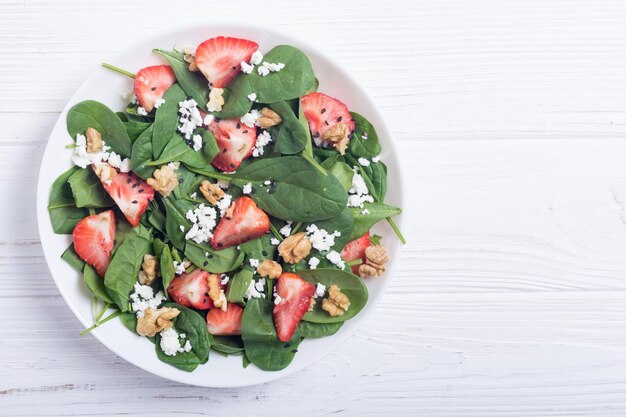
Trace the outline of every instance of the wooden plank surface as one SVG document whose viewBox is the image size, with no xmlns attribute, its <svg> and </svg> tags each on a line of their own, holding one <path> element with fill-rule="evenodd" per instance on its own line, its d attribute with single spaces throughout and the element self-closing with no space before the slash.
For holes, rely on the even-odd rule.
<svg viewBox="0 0 626 417">
<path fill-rule="evenodd" d="M 0 416 L 60 416 L 163 415 L 224 416 L 334 415 L 343 416 L 593 416 L 626 415 L 626 81 L 626 2 L 615 0 L 495 1 L 407 1 L 225 2 L 0 0 L 0 190 L 0 299 L 8 317 L 0 327 Z M 375 98 L 390 125 L 402 154 L 407 197 L 404 233 L 408 237 L 394 281 L 373 317 L 342 347 L 316 365 L 277 382 L 248 388 L 217 390 L 191 387 L 159 379 L 124 362 L 91 337 L 78 337 L 81 328 L 54 286 L 43 258 L 35 220 L 35 180 L 49 132 L 70 95 L 93 69 L 129 44 L 170 28 L 199 23 L 203 18 L 266 25 L 300 37 L 324 51 L 357 77 Z"/>
</svg>

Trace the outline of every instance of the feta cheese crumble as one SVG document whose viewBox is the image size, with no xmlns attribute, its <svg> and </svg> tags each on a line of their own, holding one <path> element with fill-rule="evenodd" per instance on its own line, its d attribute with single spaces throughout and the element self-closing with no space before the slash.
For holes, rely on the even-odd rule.
<svg viewBox="0 0 626 417">
<path fill-rule="evenodd" d="M 258 110 L 254 109 L 253 109 L 240 118 L 240 122 L 250 127 L 255 127 L 256 124 L 258 120 L 261 116 L 261 114 Z"/>
<path fill-rule="evenodd" d="M 365 215 L 370 214 L 370 211 L 367 209 L 363 209 L 361 212 L 361 214 Z"/>
<path fill-rule="evenodd" d="M 262 62 L 264 63 L 257 68 L 258 74 L 262 76 L 266 76 L 270 74 L 270 72 L 278 72 L 285 68 L 285 64 L 283 63 L 276 63 Z"/>
<path fill-rule="evenodd" d="M 313 257 L 309 259 L 308 264 L 310 269 L 316 269 L 320 262 L 321 261 L 317 258 Z"/>
<path fill-rule="evenodd" d="M 195 200 L 197 197 L 197 192 L 195 192 L 191 194 L 190 197 L 191 199 Z"/>
<path fill-rule="evenodd" d="M 370 165 L 370 161 L 365 158 L 361 157 L 358 158 L 358 163 L 362 166 L 368 166 Z"/>
<path fill-rule="evenodd" d="M 197 106 L 197 102 L 193 99 L 190 99 L 179 102 L 179 115 L 181 116 L 179 119 L 180 124 L 177 129 L 187 140 L 191 139 L 194 130 L 198 127 L 202 126 L 204 121 L 200 112 Z"/>
<path fill-rule="evenodd" d="M 158 98 L 154 105 L 155 108 L 159 108 L 161 105 L 165 103 L 165 100 L 163 98 L 159 98 L 159 100 Z"/>
<path fill-rule="evenodd" d="M 264 151 L 263 147 L 272 142 L 272 138 L 269 132 L 264 130 L 257 137 L 254 148 L 252 153 L 253 157 L 258 157 L 263 155 Z M 268 185 L 270 184 L 265 184 Z"/>
<path fill-rule="evenodd" d="M 224 285 L 228 284 L 230 277 L 224 274 L 222 274 L 221 277 L 221 284 Z"/>
<path fill-rule="evenodd" d="M 345 263 L 342 259 L 340 255 L 337 251 L 331 251 L 326 255 L 326 259 L 327 259 L 336 266 L 342 269 L 345 267 Z"/>
<path fill-rule="evenodd" d="M 252 280 L 245 294 L 244 298 L 248 299 L 253 298 L 261 298 L 265 296 L 264 292 L 266 280 L 265 278 L 262 278 L 258 281 Z"/>
<path fill-rule="evenodd" d="M 194 134 L 196 135 L 193 135 L 192 140 L 193 146 L 192 146 L 194 151 L 198 151 L 201 150 L 203 145 L 202 140 L 202 136 L 198 134 Z"/>
<path fill-rule="evenodd" d="M 363 208 L 365 202 L 374 202 L 373 197 L 369 194 L 369 190 L 368 190 L 363 178 L 359 173 L 355 172 L 353 177 L 352 184 L 351 188 L 349 189 L 348 206 L 351 207 L 356 207 Z"/>
<path fill-rule="evenodd" d="M 271 238 L 270 240 L 270 244 L 276 246 L 278 246 L 280 244 L 280 240 L 276 238 Z"/>
<path fill-rule="evenodd" d="M 324 297 L 326 291 L 326 287 L 322 284 L 321 283 L 317 283 L 316 290 L 315 288 L 314 298 Z"/>
<path fill-rule="evenodd" d="M 258 268 L 260 264 L 260 261 L 257 259 L 251 258 L 253 259 L 249 259 L 249 263 L 251 267 Z"/>
<path fill-rule="evenodd" d="M 335 243 L 335 237 L 340 237 L 341 233 L 337 231 L 330 233 L 323 229 L 319 229 L 315 224 L 310 224 L 306 229 L 308 239 L 311 241 L 313 247 L 319 251 L 326 251 L 330 250 Z"/>
<path fill-rule="evenodd" d="M 291 230 L 292 230 L 291 226 L 293 222 L 291 221 L 287 221 L 287 224 L 280 229 L 279 232 L 282 235 L 286 237 L 287 237 L 291 234 Z"/>
<path fill-rule="evenodd" d="M 217 179 L 217 184 L 220 188 L 224 190 L 228 190 L 230 183 L 229 181 L 225 181 L 220 179 L 218 181 Z"/>
<path fill-rule="evenodd" d="M 136 317 L 139 318 L 144 317 L 144 313 L 146 309 L 151 308 L 156 310 L 161 303 L 166 299 L 163 292 L 160 291 L 154 294 L 153 288 L 147 285 L 142 285 L 137 282 L 134 285 L 134 291 L 130 295 L 132 311 L 136 312 Z"/>
<path fill-rule="evenodd" d="M 185 240 L 192 240 L 199 244 L 208 241 L 213 236 L 212 231 L 217 223 L 217 211 L 212 207 L 201 204 L 193 210 L 188 210 L 186 214 L 187 219 L 192 222 L 192 226 L 185 236 Z"/>
<path fill-rule="evenodd" d="M 253 102 L 257 99 L 257 95 L 256 93 L 252 93 L 248 95 L 247 94 L 247 98 L 251 101 Z"/>
<path fill-rule="evenodd" d="M 83 169 L 92 164 L 99 164 L 107 161 L 112 167 L 116 168 L 125 173 L 130 172 L 131 168 L 131 162 L 129 158 L 124 158 L 112 151 L 109 152 L 110 149 L 103 140 L 102 145 L 102 149 L 97 152 L 87 152 L 87 141 L 85 136 L 81 134 L 77 134 L 74 152 L 72 155 L 72 162 Z"/>
<path fill-rule="evenodd" d="M 275 292 L 274 295 L 274 305 L 276 305 L 280 304 L 283 300 L 283 299 L 279 294 Z"/>
<path fill-rule="evenodd" d="M 232 195 L 228 194 L 224 194 L 224 196 L 219 200 L 218 200 L 216 205 L 217 207 L 220 211 L 220 217 L 223 217 L 226 212 L 230 206 L 232 201 Z"/>
<path fill-rule="evenodd" d="M 263 58 L 263 54 L 261 52 L 257 50 L 251 56 L 250 60 L 250 64 L 255 65 L 256 65 L 260 64 Z"/>
<path fill-rule="evenodd" d="M 240 64 L 241 67 L 241 71 L 246 74 L 251 74 L 254 68 L 254 65 L 251 65 L 247 63 L 244 61 L 243 60 Z"/>
<path fill-rule="evenodd" d="M 214 116 L 210 114 L 207 114 L 204 119 L 203 122 L 205 126 L 209 126 L 213 121 L 214 120 Z"/>
<path fill-rule="evenodd" d="M 378 163 L 380 161 L 380 157 L 378 156 L 373 157 L 371 160 L 373 163 Z"/>
<path fill-rule="evenodd" d="M 147 116 L 148 113 L 146 109 L 140 106 L 138 107 L 137 108 L 137 114 L 143 116 Z"/>
<path fill-rule="evenodd" d="M 191 351 L 192 347 L 190 342 L 187 339 L 182 347 L 181 347 L 178 333 L 172 328 L 160 332 L 161 337 L 160 341 L 160 345 L 161 349 L 166 355 L 170 356 L 174 356 L 178 353 L 182 353 Z"/>
<path fill-rule="evenodd" d="M 178 261 L 173 261 L 175 272 L 176 275 L 180 275 L 186 272 L 186 266 L 184 261 L 180 263 L 176 262 Z"/>
<path fill-rule="evenodd" d="M 250 183 L 248 183 L 244 185 L 242 189 L 243 194 L 250 194 L 252 191 L 252 184 Z"/>
</svg>

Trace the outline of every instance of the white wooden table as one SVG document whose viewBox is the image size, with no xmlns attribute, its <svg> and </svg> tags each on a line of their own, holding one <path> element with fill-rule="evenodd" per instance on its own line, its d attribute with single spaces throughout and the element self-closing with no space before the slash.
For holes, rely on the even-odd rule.
<svg viewBox="0 0 626 417">
<path fill-rule="evenodd" d="M 626 416 L 626 3 L 620 0 L 554 1 L 310 1 L 94 1 L 0 0 L 0 301 L 0 416 L 102 416 L 136 414 L 153 416 L 406 415 L 445 416 Z M 239 389 L 214 390 L 187 386 L 162 380 L 124 362 L 92 337 L 77 337 L 82 329 L 55 288 L 44 261 L 35 221 L 35 182 L 46 139 L 59 113 L 74 90 L 101 61 L 114 57 L 126 44 L 174 26 L 199 22 L 201 18 L 264 23 L 309 40 L 355 74 L 375 97 L 392 128 L 402 153 L 408 193 L 404 231 L 408 238 L 397 275 L 374 316 L 344 345 L 317 365 L 275 383 Z"/>
</svg>

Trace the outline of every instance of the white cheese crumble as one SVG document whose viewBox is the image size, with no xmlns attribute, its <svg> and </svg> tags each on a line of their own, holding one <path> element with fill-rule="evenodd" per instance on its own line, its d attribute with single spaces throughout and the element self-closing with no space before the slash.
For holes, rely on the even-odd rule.
<svg viewBox="0 0 626 417">
<path fill-rule="evenodd" d="M 272 139 L 270 133 L 266 131 L 262 131 L 257 137 L 254 148 L 252 153 L 253 157 L 258 157 L 263 155 L 264 151 L 263 147 L 272 142 Z M 265 184 L 268 185 L 270 184 Z"/>
<path fill-rule="evenodd" d="M 184 232 L 185 231 L 185 227 L 183 225 L 179 225 L 179 228 L 181 232 Z"/>
<path fill-rule="evenodd" d="M 370 165 L 370 161 L 365 158 L 361 157 L 358 158 L 358 163 L 362 166 L 368 166 Z"/>
<path fill-rule="evenodd" d="M 197 192 L 195 192 L 191 194 L 190 197 L 191 199 L 195 200 L 197 197 Z"/>
<path fill-rule="evenodd" d="M 248 74 L 252 73 L 253 69 L 254 69 L 254 65 L 251 65 L 247 63 L 244 61 L 243 60 L 240 64 L 242 73 Z"/>
<path fill-rule="evenodd" d="M 212 231 L 217 223 L 217 211 L 212 207 L 206 206 L 201 204 L 193 210 L 188 210 L 185 217 L 192 222 L 192 226 L 185 236 L 185 240 L 192 240 L 198 243 L 206 242 L 213 236 Z"/>
<path fill-rule="evenodd" d="M 367 140 L 368 138 L 366 133 L 364 133 L 361 137 L 362 140 Z"/>
<path fill-rule="evenodd" d="M 310 269 L 316 269 L 320 262 L 321 261 L 317 258 L 313 257 L 309 259 L 308 264 Z"/>
<path fill-rule="evenodd" d="M 278 246 L 280 244 L 280 240 L 276 238 L 271 238 L 270 240 L 270 244 L 276 246 Z"/>
<path fill-rule="evenodd" d="M 225 285 L 229 283 L 230 277 L 224 274 L 222 274 L 221 277 L 221 281 L 220 281 L 222 285 Z"/>
<path fill-rule="evenodd" d="M 184 261 L 180 263 L 176 262 L 178 261 L 173 261 L 175 272 L 176 275 L 180 275 L 186 272 L 186 266 Z"/>
<path fill-rule="evenodd" d="M 256 93 L 252 93 L 248 95 L 247 94 L 247 98 L 251 101 L 253 102 L 257 99 L 257 95 Z"/>
<path fill-rule="evenodd" d="M 258 120 L 261 116 L 261 114 L 258 110 L 254 109 L 250 110 L 250 111 L 240 118 L 240 122 L 250 127 L 255 127 L 256 124 Z"/>
<path fill-rule="evenodd" d="M 194 134 L 196 135 L 193 135 L 192 140 L 193 146 L 192 146 L 194 151 L 198 151 L 201 150 L 203 145 L 202 140 L 202 136 L 198 134 Z"/>
<path fill-rule="evenodd" d="M 264 180 L 264 185 L 271 185 L 272 182 L 270 180 L 266 180 L 265 182 Z"/>
<path fill-rule="evenodd" d="M 378 163 L 380 161 L 380 157 L 378 156 L 373 157 L 371 160 L 373 163 Z"/>
<path fill-rule="evenodd" d="M 279 294 L 275 292 L 274 295 L 274 305 L 276 305 L 280 304 L 283 300 L 283 299 Z"/>
<path fill-rule="evenodd" d="M 342 259 L 340 255 L 337 251 L 331 251 L 326 255 L 326 259 L 327 259 L 336 266 L 342 269 L 345 267 L 345 263 Z"/>
<path fill-rule="evenodd" d="M 258 268 L 260 264 L 260 261 L 257 259 L 252 258 L 248 260 L 251 267 Z"/>
<path fill-rule="evenodd" d="M 144 317 L 144 313 L 146 309 L 151 308 L 156 310 L 161 303 L 166 299 L 162 290 L 154 294 L 153 288 L 147 285 L 142 285 L 137 282 L 134 285 L 134 291 L 130 294 L 131 304 L 131 309 L 136 313 L 136 317 L 139 318 Z"/>
<path fill-rule="evenodd" d="M 180 133 L 184 135 L 185 139 L 190 140 L 193 134 L 193 131 L 198 127 L 202 126 L 204 121 L 200 112 L 197 107 L 197 103 L 194 99 L 190 99 L 179 102 L 179 115 L 181 116 L 179 119 L 180 124 L 177 128 Z"/>
<path fill-rule="evenodd" d="M 182 353 L 191 351 L 192 347 L 190 341 L 186 340 L 184 345 L 181 347 L 178 333 L 172 328 L 160 332 L 161 337 L 160 340 L 160 345 L 161 349 L 166 355 L 170 356 L 174 356 L 178 353 Z"/>
<path fill-rule="evenodd" d="M 260 64 L 263 58 L 263 54 L 261 52 L 257 50 L 251 56 L 250 60 L 250 64 L 255 65 L 256 65 Z"/>
<path fill-rule="evenodd" d="M 223 217 L 226 212 L 230 206 L 232 201 L 232 195 L 228 194 L 224 194 L 224 196 L 219 200 L 218 200 L 216 205 L 220 211 L 220 217 Z"/>
<path fill-rule="evenodd" d="M 203 122 L 205 126 L 209 126 L 213 121 L 214 120 L 214 116 L 210 114 L 207 114 L 204 119 Z"/>
<path fill-rule="evenodd" d="M 229 188 L 230 182 L 219 179 L 218 181 L 217 179 L 217 184 L 220 188 L 224 190 L 228 190 Z"/>
<path fill-rule="evenodd" d="M 72 162 L 83 169 L 92 164 L 99 164 L 103 162 L 108 162 L 112 167 L 117 168 L 122 172 L 127 173 L 131 171 L 131 162 L 129 158 L 124 158 L 112 151 L 109 152 L 110 149 L 103 140 L 101 151 L 88 153 L 86 148 L 87 144 L 86 137 L 81 134 L 77 134 L 76 141 L 72 158 Z"/>
<path fill-rule="evenodd" d="M 351 188 L 349 189 L 348 206 L 351 207 L 356 207 L 363 208 L 365 202 L 374 202 L 373 197 L 370 195 L 366 185 L 362 177 L 359 173 L 355 172 L 353 177 L 352 184 Z"/>
<path fill-rule="evenodd" d="M 323 297 L 326 291 L 326 287 L 322 284 L 321 283 L 317 283 L 314 295 L 314 299 L 315 298 Z"/>
<path fill-rule="evenodd" d="M 248 299 L 253 298 L 261 298 L 265 296 L 264 292 L 266 280 L 265 278 L 261 278 L 260 280 L 256 282 L 252 280 L 245 294 L 244 298 Z"/>
<path fill-rule="evenodd" d="M 248 183 L 244 185 L 242 189 L 243 194 L 250 194 L 252 191 L 252 184 L 250 183 Z"/>
<path fill-rule="evenodd" d="M 291 230 L 292 230 L 291 226 L 293 222 L 291 221 L 287 221 L 287 224 L 280 229 L 279 232 L 282 235 L 286 237 L 287 237 L 291 234 Z"/>
<path fill-rule="evenodd" d="M 137 114 L 142 116 L 146 116 L 148 113 L 146 109 L 144 107 L 140 106 L 138 107 L 137 108 Z"/>
<path fill-rule="evenodd" d="M 370 211 L 367 209 L 363 209 L 361 212 L 361 214 L 365 215 L 370 214 Z"/>
<path fill-rule="evenodd" d="M 161 105 L 165 103 L 165 100 L 163 98 L 159 98 L 159 100 L 158 98 L 154 105 L 155 108 L 159 108 Z"/>
<path fill-rule="evenodd" d="M 285 68 L 285 64 L 283 63 L 273 63 L 263 62 L 263 64 L 257 68 L 258 74 L 262 76 L 267 76 L 271 72 L 278 72 Z"/>
<path fill-rule="evenodd" d="M 306 229 L 308 238 L 311 242 L 313 247 L 319 251 L 326 251 L 330 250 L 335 243 L 335 237 L 340 237 L 341 233 L 337 231 L 330 233 L 323 229 L 319 229 L 315 224 L 310 224 Z"/>
</svg>

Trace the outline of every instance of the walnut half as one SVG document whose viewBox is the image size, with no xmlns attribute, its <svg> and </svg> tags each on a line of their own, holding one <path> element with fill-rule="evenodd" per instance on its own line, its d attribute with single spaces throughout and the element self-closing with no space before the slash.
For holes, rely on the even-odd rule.
<svg viewBox="0 0 626 417">
<path fill-rule="evenodd" d="M 310 240 L 305 236 L 305 232 L 300 232 L 286 238 L 286 239 L 282 241 L 278 247 L 279 254 L 282 256 L 285 262 L 293 264 L 297 263 L 306 257 L 311 252 L 312 244 Z"/>
<path fill-rule="evenodd" d="M 322 140 L 331 143 L 333 147 L 337 149 L 341 155 L 344 155 L 348 145 L 349 141 L 350 129 L 347 123 L 336 123 L 322 136 Z"/>
<path fill-rule="evenodd" d="M 93 153 L 101 151 L 103 147 L 103 142 L 101 138 L 101 134 L 95 129 L 90 127 L 86 129 L 86 151 L 89 153 Z"/>
<path fill-rule="evenodd" d="M 262 277 L 266 277 L 270 279 L 274 279 L 279 277 L 282 273 L 282 268 L 280 264 L 276 262 L 269 259 L 265 259 L 257 268 L 257 273 Z"/>
<path fill-rule="evenodd" d="M 363 278 L 380 276 L 385 270 L 385 264 L 389 259 L 386 249 L 383 245 L 372 245 L 365 249 L 365 262 L 359 266 L 358 271 L 359 276 Z"/>
<path fill-rule="evenodd" d="M 148 285 L 152 284 L 159 275 L 159 265 L 157 259 L 154 255 L 149 254 L 145 254 L 143 259 L 142 268 L 138 275 L 138 279 L 141 285 Z"/>
<path fill-rule="evenodd" d="M 212 300 L 215 307 L 220 309 L 223 311 L 227 311 L 227 302 L 224 291 L 221 287 L 221 280 L 219 275 L 215 274 L 210 274 L 207 279 L 209 290 L 209 296 Z"/>
<path fill-rule="evenodd" d="M 137 319 L 137 323 L 136 330 L 139 335 L 151 337 L 156 335 L 160 331 L 169 329 L 174 325 L 171 321 L 181 313 L 178 309 L 174 308 L 163 307 L 156 310 L 149 308 L 144 311 L 144 316 Z"/>
<path fill-rule="evenodd" d="M 204 197 L 213 205 L 224 196 L 224 192 L 217 184 L 213 184 L 207 180 L 203 180 L 199 188 Z"/>
<path fill-rule="evenodd" d="M 275 126 L 281 123 L 282 119 L 279 114 L 272 110 L 266 107 L 261 109 L 261 117 L 257 120 L 257 124 L 264 129 Z"/>
<path fill-rule="evenodd" d="M 170 164 L 162 166 L 154 171 L 153 177 L 147 179 L 147 183 L 151 186 L 163 196 L 166 197 L 177 187 L 179 183 L 175 167 Z"/>
<path fill-rule="evenodd" d="M 93 164 L 92 166 L 94 171 L 100 180 L 104 183 L 108 183 L 117 175 L 117 171 L 107 163 L 102 163 L 98 164 Z"/>
<path fill-rule="evenodd" d="M 211 88 L 209 95 L 209 101 L 207 104 L 207 110 L 210 112 L 221 111 L 224 104 L 223 91 L 225 90 L 221 88 Z"/>
<path fill-rule="evenodd" d="M 343 293 L 341 291 L 339 287 L 333 284 L 330 287 L 328 291 L 329 297 L 322 300 L 322 309 L 328 312 L 330 316 L 334 317 L 343 315 L 348 309 L 350 305 L 349 298 Z"/>
</svg>

